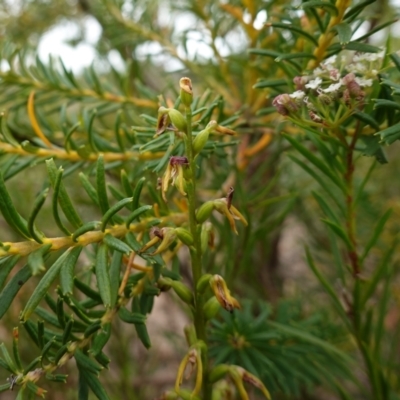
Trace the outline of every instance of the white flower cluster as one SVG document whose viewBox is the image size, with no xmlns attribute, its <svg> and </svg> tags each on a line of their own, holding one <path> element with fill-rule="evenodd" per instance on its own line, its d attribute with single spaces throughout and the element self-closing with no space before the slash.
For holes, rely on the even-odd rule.
<svg viewBox="0 0 400 400">
<path fill-rule="evenodd" d="M 350 72 L 363 75 L 367 79 L 372 79 L 376 77 L 379 71 L 381 64 L 386 52 L 382 51 L 377 53 L 362 53 L 354 55 L 353 59 L 351 63 L 347 65 L 346 69 Z"/>
<path fill-rule="evenodd" d="M 282 115 L 287 115 L 295 113 L 303 106 L 307 107 L 310 117 L 315 122 L 322 122 L 322 118 L 318 114 L 319 108 L 324 107 L 336 101 L 346 104 L 348 106 L 361 103 L 365 97 L 364 88 L 372 86 L 375 79 L 381 66 L 385 54 L 384 51 L 377 53 L 358 53 L 353 55 L 351 63 L 345 62 L 349 59 L 342 56 L 339 63 L 336 55 L 325 60 L 309 75 L 295 77 L 293 81 L 296 87 L 296 91 L 290 94 L 281 94 L 274 99 L 273 104 Z"/>
</svg>

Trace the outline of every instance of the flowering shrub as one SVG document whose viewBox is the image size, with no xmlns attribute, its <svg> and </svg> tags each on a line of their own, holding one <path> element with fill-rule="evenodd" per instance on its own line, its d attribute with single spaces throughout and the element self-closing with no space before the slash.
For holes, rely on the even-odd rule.
<svg viewBox="0 0 400 400">
<path fill-rule="evenodd" d="M 276 400 L 322 398 L 397 400 L 400 392 L 398 338 L 400 330 L 398 312 L 397 200 L 395 184 L 385 185 L 385 174 L 397 161 L 388 145 L 400 140 L 400 58 L 388 29 L 398 20 L 381 15 L 381 3 L 353 0 L 287 2 L 283 0 L 211 1 L 81 0 L 72 3 L 59 0 L 22 0 L 15 6 L 3 1 L 0 70 L 0 201 L 1 222 L 0 263 L 0 315 L 5 342 L 0 345 L 0 392 L 12 400 L 39 397 L 87 400 L 91 398 L 210 400 L 264 398 Z M 59 59 L 42 60 L 30 46 L 63 18 L 78 22 L 80 33 L 69 42 L 84 44 L 85 20 L 96 21 L 102 32 L 95 49 L 96 63 L 75 73 Z M 385 46 L 372 40 L 373 33 L 386 30 L 389 38 Z M 166 338 L 168 353 L 158 342 Z M 181 318 L 182 329 L 171 326 Z"/>
<path fill-rule="evenodd" d="M 297 90 L 290 94 L 282 94 L 277 96 L 272 103 L 280 114 L 287 116 L 295 123 L 306 123 L 310 126 L 317 127 L 322 124 L 324 128 L 334 130 L 353 113 L 362 110 L 367 96 L 366 90 L 372 87 L 374 81 L 378 84 L 378 73 L 384 57 L 384 51 L 375 54 L 364 53 L 354 54 L 349 64 L 349 56 L 342 56 L 339 65 L 336 54 L 322 62 L 320 66 L 313 70 L 311 74 L 303 76 L 297 76 L 292 80 Z"/>
</svg>

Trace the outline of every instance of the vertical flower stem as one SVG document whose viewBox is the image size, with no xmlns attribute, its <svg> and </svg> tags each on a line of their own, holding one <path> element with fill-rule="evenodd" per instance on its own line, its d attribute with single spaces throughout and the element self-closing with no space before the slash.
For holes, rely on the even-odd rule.
<svg viewBox="0 0 400 400">
<path fill-rule="evenodd" d="M 192 143 L 192 113 L 190 107 L 186 107 L 187 134 L 185 140 L 186 155 L 189 161 L 190 177 L 187 181 L 186 189 L 188 198 L 189 218 L 189 225 L 190 231 L 193 237 L 193 250 L 190 251 L 192 266 L 195 305 L 194 318 L 194 323 L 198 339 L 207 343 L 206 338 L 206 332 L 205 327 L 206 323 L 203 311 L 204 302 L 201 295 L 196 290 L 198 282 L 202 275 L 202 259 L 200 235 L 200 227 L 197 223 L 195 213 L 197 205 L 196 198 L 196 184 L 195 179 L 196 171 Z M 203 400 L 211 400 L 211 387 L 208 381 L 208 354 L 202 354 L 203 364 Z"/>
<path fill-rule="evenodd" d="M 362 309 L 360 304 L 361 288 L 360 272 L 361 272 L 360 258 L 357 251 L 356 228 L 356 220 L 354 194 L 353 181 L 353 177 L 355 168 L 354 161 L 354 151 L 358 136 L 358 131 L 359 125 L 358 123 L 355 133 L 347 149 L 346 160 L 346 170 L 344 176 L 347 190 L 346 197 L 346 207 L 347 209 L 346 224 L 347 233 L 352 246 L 348 253 L 349 258 L 354 280 L 352 316 L 353 320 L 353 333 L 359 349 L 363 357 L 367 370 L 373 394 L 375 400 L 382 400 L 382 389 L 379 380 L 379 370 L 371 358 L 371 354 L 367 343 L 363 340 L 362 333 Z"/>
</svg>

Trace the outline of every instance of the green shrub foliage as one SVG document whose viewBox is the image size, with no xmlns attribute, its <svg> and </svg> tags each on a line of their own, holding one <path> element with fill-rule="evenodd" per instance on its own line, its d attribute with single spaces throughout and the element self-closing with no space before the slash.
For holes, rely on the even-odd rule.
<svg viewBox="0 0 400 400">
<path fill-rule="evenodd" d="M 132 399 L 155 397 L 159 399 L 314 399 L 318 398 L 400 400 L 397 236 L 398 201 L 392 193 L 397 180 L 391 167 L 397 165 L 395 151 L 400 134 L 400 70 L 399 39 L 389 31 L 397 19 L 392 5 L 379 1 L 213 1 L 80 0 L 76 2 L 25 0 L 15 5 L 1 0 L 0 127 L 0 210 L 2 215 L 0 245 L 0 316 L 5 337 L 0 347 L 1 391 L 17 399 L 68 397 L 63 391 L 67 381 L 75 386 L 71 396 L 80 400 L 126 398 L 126 389 L 114 383 L 119 372 L 135 370 L 135 377 L 151 383 L 152 375 L 141 371 L 142 361 L 130 356 L 117 336 L 126 331 L 130 346 L 141 342 L 141 357 L 159 351 L 149 330 L 149 318 L 157 318 L 155 302 L 175 302 L 187 323 L 175 347 L 174 378 L 164 386 L 129 384 Z M 93 65 L 74 73 L 60 58 L 40 59 L 37 48 L 44 33 L 66 20 L 81 27 L 71 45 L 83 44 L 85 21 L 95 21 L 101 29 Z M 284 271 L 284 256 L 291 258 Z M 296 229 L 302 232 L 296 244 Z M 118 57 L 120 66 L 109 60 Z"/>
</svg>

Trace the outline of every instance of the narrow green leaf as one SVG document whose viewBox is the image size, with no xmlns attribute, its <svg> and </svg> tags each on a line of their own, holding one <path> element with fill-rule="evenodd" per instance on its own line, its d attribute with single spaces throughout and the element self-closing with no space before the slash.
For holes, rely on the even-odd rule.
<svg viewBox="0 0 400 400">
<path fill-rule="evenodd" d="M 373 171 L 375 168 L 377 164 L 376 161 L 374 161 L 369 168 L 363 179 L 361 183 L 357 189 L 355 197 L 355 201 L 354 204 L 357 205 L 357 204 L 360 200 L 361 199 L 364 192 L 364 189 L 371 176 Z"/>
<path fill-rule="evenodd" d="M 334 26 L 334 27 L 331 29 L 336 31 L 338 35 L 340 44 L 346 44 L 350 42 L 352 35 L 352 29 L 350 25 L 344 22 L 343 22 Z"/>
<path fill-rule="evenodd" d="M 394 140 L 398 140 L 400 137 L 400 123 L 398 123 L 376 133 L 375 134 L 375 135 L 379 135 L 381 137 L 381 141 L 386 142 L 390 139 L 391 141 Z"/>
<path fill-rule="evenodd" d="M 109 368 L 110 360 L 103 352 L 101 352 L 95 356 L 95 358 L 103 367 L 108 369 Z"/>
<path fill-rule="evenodd" d="M 312 344 L 329 353 L 339 357 L 343 361 L 352 365 L 354 364 L 354 360 L 345 353 L 325 340 L 323 340 L 303 330 L 279 323 L 274 321 L 268 320 L 267 324 L 272 327 L 283 333 L 289 334 L 291 336 L 297 338 L 306 342 Z"/>
<path fill-rule="evenodd" d="M 260 49 L 255 48 L 248 51 L 251 54 L 256 54 L 261 56 L 265 56 L 274 58 L 274 60 L 278 62 L 277 60 L 285 55 L 285 53 L 279 53 L 279 52 L 267 49 Z M 295 68 L 291 68 L 293 73 L 290 73 L 289 70 L 288 66 L 285 67 L 285 63 L 278 63 L 279 66 L 286 72 L 289 77 L 295 76 L 302 68 L 301 67 L 298 63 L 294 61 L 289 59 L 290 60 L 287 60 L 291 67 Z"/>
<path fill-rule="evenodd" d="M 104 215 L 102 219 L 102 225 L 101 230 L 104 232 L 106 228 L 107 224 L 112 217 L 123 208 L 129 205 L 133 202 L 133 197 L 129 197 L 131 198 L 126 198 L 121 200 L 109 209 Z"/>
<path fill-rule="evenodd" d="M 99 205 L 99 201 L 96 189 L 93 186 L 90 182 L 88 177 L 82 172 L 80 172 L 79 175 L 80 180 L 86 192 L 92 201 L 97 205 Z"/>
<path fill-rule="evenodd" d="M 84 294 L 90 298 L 100 302 L 102 301 L 100 294 L 96 291 L 91 288 L 91 287 L 87 285 L 83 282 L 75 277 L 74 280 L 74 284 L 78 290 L 79 290 Z"/>
<path fill-rule="evenodd" d="M 96 375 L 88 371 L 84 368 L 79 366 L 79 364 L 78 363 L 78 367 L 80 375 L 80 376 L 87 384 L 95 395 L 99 400 L 110 400 L 110 399 L 107 394 Z"/>
<path fill-rule="evenodd" d="M 374 340 L 375 346 L 373 360 L 380 359 L 382 356 L 381 349 L 383 345 L 383 339 L 385 331 L 385 321 L 387 314 L 387 306 L 389 302 L 391 296 L 390 283 L 391 283 L 395 268 L 389 268 L 389 265 L 387 265 L 385 278 L 381 296 L 379 301 L 377 313 L 377 319 L 374 331 Z"/>
<path fill-rule="evenodd" d="M 301 8 L 306 9 L 311 8 L 311 9 L 315 8 L 319 8 L 323 9 L 327 11 L 331 14 L 335 16 L 338 15 L 338 11 L 335 5 L 332 3 L 328 1 L 311 0 L 303 3 L 302 2 Z"/>
<path fill-rule="evenodd" d="M 122 137 L 120 131 L 121 130 L 120 128 L 122 120 L 122 114 L 123 116 L 122 110 L 119 110 L 117 113 L 114 126 L 114 129 L 116 140 L 118 144 L 118 146 L 121 152 L 125 152 L 125 148 Z M 132 195 L 128 194 L 126 195 L 130 196 Z"/>
<path fill-rule="evenodd" d="M 327 217 L 329 218 L 337 224 L 339 221 L 338 217 L 335 214 L 325 199 L 320 195 L 316 192 L 312 191 L 312 194 L 318 203 L 320 207 Z"/>
<path fill-rule="evenodd" d="M 383 99 L 373 99 L 375 102 L 375 109 L 380 108 L 391 108 L 395 109 L 400 110 L 400 103 L 391 100 Z M 400 64 L 399 65 L 399 72 L 400 70 Z M 400 58 L 399 61 L 400 62 Z"/>
<path fill-rule="evenodd" d="M 82 221 L 74 208 L 66 190 L 62 182 L 60 182 L 59 187 L 59 192 L 57 196 L 61 207 L 66 217 L 71 224 L 76 228 L 82 225 Z M 48 160 L 46 160 L 46 164 L 51 184 L 55 192 L 55 186 L 57 178 L 57 168 L 52 158 Z"/>
<path fill-rule="evenodd" d="M 122 263 L 123 253 L 119 251 L 114 251 L 113 254 L 110 266 L 110 270 L 109 273 L 110 277 L 111 297 L 111 305 L 113 308 L 116 304 L 118 298 L 118 294 L 120 283 L 120 275 L 121 267 Z"/>
<path fill-rule="evenodd" d="M 338 237 L 342 239 L 348 248 L 348 249 L 352 249 L 354 247 L 353 246 L 348 237 L 346 233 L 343 229 L 343 228 L 334 222 L 326 219 L 321 219 L 321 221 L 328 225 L 328 226 Z"/>
<path fill-rule="evenodd" d="M 0 260 L 0 293 L 7 278 L 9 274 L 21 257 L 20 255 L 16 255 L 12 256 L 6 257 Z"/>
<path fill-rule="evenodd" d="M 400 71 L 400 56 L 396 53 L 391 53 L 389 56 L 395 65 L 398 70 Z"/>
<path fill-rule="evenodd" d="M 0 393 L 3 392 L 10 390 L 10 383 L 7 383 L 0 385 Z"/>
<path fill-rule="evenodd" d="M 46 323 L 54 326 L 59 329 L 63 328 L 62 327 L 62 326 L 59 322 L 56 315 L 51 312 L 50 312 L 42 307 L 38 306 L 35 310 L 35 313 L 44 321 L 40 321 L 40 323 L 46 322 Z M 39 333 L 38 337 L 39 341 L 39 346 L 42 345 L 41 341 L 44 340 L 43 334 L 41 338 Z"/>
<path fill-rule="evenodd" d="M 144 324 L 146 320 L 146 316 L 140 313 L 132 313 L 128 311 L 125 307 L 121 307 L 119 310 L 118 314 L 121 320 L 127 323 L 132 324 Z"/>
<path fill-rule="evenodd" d="M 331 285 L 325 278 L 315 264 L 310 252 L 308 248 L 306 248 L 306 252 L 307 262 L 312 271 L 318 280 L 324 288 L 332 300 L 335 308 L 338 313 L 347 326 L 349 326 L 349 320 L 347 315 L 344 309 L 336 292 Z"/>
<path fill-rule="evenodd" d="M 74 274 L 74 269 L 78 259 L 83 247 L 77 246 L 71 250 L 69 257 L 65 261 L 61 268 L 60 273 L 60 282 L 61 290 L 63 295 L 69 295 L 73 293 L 73 289 L 74 283 L 73 284 Z"/>
<path fill-rule="evenodd" d="M 15 400 L 24 400 L 26 399 L 25 392 L 26 388 L 25 387 L 21 387 L 18 392 L 18 394 Z"/>
<path fill-rule="evenodd" d="M 76 350 L 74 354 L 74 357 L 78 365 L 82 368 L 91 373 L 98 375 L 98 374 L 103 368 L 104 367 L 98 365 L 95 361 L 85 354 L 80 350 Z"/>
<path fill-rule="evenodd" d="M 373 128 L 377 130 L 379 130 L 379 125 L 377 121 L 370 115 L 366 113 L 364 113 L 360 111 L 357 111 L 353 113 L 353 115 L 354 117 L 367 125 L 369 125 Z"/>
<path fill-rule="evenodd" d="M 38 330 L 36 324 L 29 320 L 27 320 L 23 325 L 26 331 L 30 337 L 33 342 L 39 347 L 43 344 L 39 342 L 38 337 Z"/>
<path fill-rule="evenodd" d="M 110 184 L 107 185 L 109 191 L 110 191 L 112 196 L 118 201 L 120 201 L 126 198 L 124 194 L 125 193 L 123 193 L 112 185 Z M 115 219 L 117 219 L 117 216 L 115 216 Z"/>
<path fill-rule="evenodd" d="M 382 85 L 389 87 L 392 89 L 395 89 L 400 90 L 400 84 L 392 81 L 393 80 L 386 79 L 382 79 L 381 82 Z"/>
<path fill-rule="evenodd" d="M 130 214 L 126 221 L 126 226 L 128 230 L 129 228 L 131 223 L 136 219 L 142 214 L 152 209 L 152 206 L 150 205 L 147 205 L 137 208 L 131 215 Z"/>
<path fill-rule="evenodd" d="M 292 24 L 278 23 L 271 23 L 267 25 L 275 28 L 286 29 L 305 38 L 306 39 L 317 46 L 318 42 L 316 38 L 309 33 L 298 27 Z M 307 4 L 309 3 L 305 3 L 303 4 Z"/>
<path fill-rule="evenodd" d="M 49 290 L 51 285 L 58 275 L 62 266 L 69 256 L 73 248 L 70 248 L 62 254 L 53 264 L 47 271 L 36 287 L 26 305 L 20 317 L 22 322 L 26 321 L 35 310 L 38 305 L 43 298 Z"/>
<path fill-rule="evenodd" d="M 83 114 L 83 117 L 85 129 L 88 134 L 88 141 L 90 145 L 92 151 L 96 153 L 98 152 L 97 146 L 96 146 L 94 138 L 93 123 L 97 113 L 97 110 L 93 110 L 90 114 L 86 109 Z"/>
<path fill-rule="evenodd" d="M 10 196 L 5 185 L 4 179 L 2 173 L 0 173 L 0 209 L 8 225 L 14 229 L 23 236 L 30 239 L 30 235 L 27 226 L 27 221 L 18 213 L 13 204 Z"/>
<path fill-rule="evenodd" d="M 26 140 L 21 143 L 21 147 L 27 152 L 31 153 L 32 154 L 36 154 L 39 150 L 41 148 L 32 145 L 28 140 Z"/>
<path fill-rule="evenodd" d="M 37 340 L 39 348 L 42 349 L 44 346 L 44 322 L 40 320 L 38 321 L 37 322 Z"/>
<path fill-rule="evenodd" d="M 41 357 L 44 361 L 47 357 L 47 353 L 50 351 L 51 347 L 55 344 L 55 337 L 54 337 L 42 347 L 42 349 Z M 65 344 L 64 342 L 63 344 Z"/>
<path fill-rule="evenodd" d="M 54 191 L 52 201 L 52 206 L 53 216 L 57 225 L 61 231 L 68 235 L 69 237 L 70 233 L 69 230 L 65 227 L 62 221 L 58 211 L 59 196 L 60 190 L 60 186 L 62 182 L 63 169 L 62 171 L 61 167 L 57 172 L 54 187 Z"/>
<path fill-rule="evenodd" d="M 65 148 L 68 153 L 71 146 L 70 144 L 72 136 L 72 135 L 80 125 L 80 121 L 78 121 L 70 128 L 65 137 L 64 142 L 64 148 Z"/>
<path fill-rule="evenodd" d="M 326 140 L 322 139 L 319 133 L 308 129 L 306 131 L 307 138 L 308 137 L 318 150 L 324 159 L 326 164 L 329 165 L 336 170 L 339 171 L 339 174 L 342 174 L 346 171 L 343 165 L 336 156 L 338 151 L 339 150 L 330 148 Z"/>
<path fill-rule="evenodd" d="M 0 293 L 0 319 L 1 319 L 10 306 L 15 297 L 20 289 L 28 280 L 31 276 L 31 271 L 30 266 L 26 265 L 18 271 L 10 280 L 4 288 Z"/>
<path fill-rule="evenodd" d="M 92 343 L 91 350 L 90 348 L 90 353 L 96 356 L 100 353 L 110 338 L 111 336 L 111 323 L 106 323 L 96 335 L 93 340 Z"/>
<path fill-rule="evenodd" d="M 309 150 L 299 143 L 297 140 L 290 136 L 285 134 L 284 136 L 287 141 L 297 150 L 310 162 L 335 183 L 341 190 L 345 191 L 344 185 L 342 181 L 335 175 L 327 165 L 323 163 L 323 161 L 316 156 Z"/>
<path fill-rule="evenodd" d="M 126 243 L 119 239 L 109 234 L 106 234 L 103 239 L 104 243 L 112 249 L 120 252 L 124 254 L 129 254 L 133 251 L 132 250 Z"/>
<path fill-rule="evenodd" d="M 86 328 L 84 333 L 83 334 L 84 337 L 87 338 L 88 338 L 95 334 L 101 327 L 101 322 L 100 320 L 95 322 L 94 323 Z"/>
<path fill-rule="evenodd" d="M 125 170 L 122 169 L 121 172 L 121 183 L 125 193 L 127 197 L 133 197 L 134 193 L 133 194 L 133 189 L 131 183 Z M 129 208 L 131 210 L 133 210 L 132 204 Z"/>
<path fill-rule="evenodd" d="M 275 88 L 276 87 L 287 86 L 287 80 L 283 79 L 276 79 L 272 80 L 261 80 L 256 83 L 253 87 L 255 89 L 267 88 L 271 87 Z"/>
<path fill-rule="evenodd" d="M 103 243 L 99 245 L 97 252 L 95 269 L 97 281 L 98 288 L 105 307 L 108 308 L 111 306 L 111 285 L 109 273 L 108 268 L 108 248 L 106 244 Z"/>
<path fill-rule="evenodd" d="M 49 250 L 52 246 L 52 244 L 50 243 L 40 247 L 29 255 L 27 261 L 30 268 L 31 268 L 32 276 L 35 276 L 40 274 L 46 270 L 43 257 Z"/>
<path fill-rule="evenodd" d="M 337 241 L 337 236 L 330 231 L 328 231 L 328 234 L 333 258 L 337 272 L 339 278 L 343 286 L 345 286 L 346 280 L 345 281 L 346 276 L 346 272 L 345 263 L 342 258 L 342 254 L 339 248 Z"/>
<path fill-rule="evenodd" d="M 86 309 L 80 305 L 80 304 L 74 297 L 70 296 L 66 296 L 64 299 L 65 303 L 71 308 L 78 318 L 82 320 L 84 323 L 89 324 L 93 323 L 92 319 L 88 317 Z"/>
<path fill-rule="evenodd" d="M 56 382 L 66 383 L 68 378 L 68 375 L 64 374 L 57 374 L 53 375 L 51 374 L 46 374 L 45 376 L 48 380 Z"/>
<path fill-rule="evenodd" d="M 385 164 L 389 162 L 384 151 L 382 147 L 382 143 L 380 141 L 379 137 L 376 136 L 362 135 L 360 139 L 365 144 L 365 148 L 356 148 L 357 151 L 361 151 L 365 155 L 370 157 L 374 157 L 380 164 Z"/>
<path fill-rule="evenodd" d="M 398 18 L 396 18 L 385 22 L 376 26 L 372 29 L 369 29 L 367 33 L 358 38 L 357 40 L 360 41 L 364 40 L 368 38 L 375 33 L 380 31 L 389 26 L 397 22 L 398 22 Z"/>
<path fill-rule="evenodd" d="M 4 112 L 1 112 L 0 115 L 0 132 L 3 136 L 6 142 L 10 144 L 15 147 L 19 147 L 21 145 L 20 144 L 12 135 L 9 131 L 7 127 L 6 120 Z"/>
<path fill-rule="evenodd" d="M 10 369 L 15 373 L 17 373 L 18 370 L 7 349 L 4 343 L 1 343 L 0 345 L 0 349 L 4 360 Z"/>
<path fill-rule="evenodd" d="M 311 176 L 315 179 L 315 181 L 319 183 L 324 190 L 328 193 L 330 198 L 333 199 L 338 206 L 342 213 L 344 215 L 344 211 L 342 205 L 337 197 L 332 191 L 328 183 L 314 171 L 306 164 L 293 155 L 289 155 L 289 158 L 297 164 L 303 169 Z"/>
<path fill-rule="evenodd" d="M 354 41 L 348 43 L 344 45 L 344 49 L 356 51 L 370 53 L 376 53 L 381 51 L 382 50 L 378 47 L 356 41 Z"/>
<path fill-rule="evenodd" d="M 109 204 L 107 194 L 106 186 L 105 171 L 103 155 L 100 155 L 97 160 L 96 177 L 97 192 L 98 194 L 100 208 L 103 215 L 107 212 L 109 208 Z"/>
<path fill-rule="evenodd" d="M 397 242 L 395 242 L 385 253 L 380 262 L 378 266 L 376 266 L 373 273 L 371 277 L 366 284 L 364 292 L 362 297 L 360 301 L 360 307 L 364 306 L 367 301 L 371 298 L 382 278 L 387 271 L 389 263 L 396 249 Z"/>
<path fill-rule="evenodd" d="M 86 223 L 79 228 L 73 233 L 72 238 L 73 241 L 77 242 L 79 237 L 88 232 L 97 230 L 101 225 L 101 221 L 91 221 L 87 223 Z"/>
<path fill-rule="evenodd" d="M 139 338 L 146 349 L 149 349 L 151 347 L 151 343 L 150 338 L 147 331 L 146 325 L 143 323 L 136 323 L 135 326 L 136 331 Z"/>
<path fill-rule="evenodd" d="M 361 258 L 361 263 L 364 261 L 367 256 L 369 252 L 375 245 L 380 237 L 385 225 L 392 213 L 392 209 L 388 209 L 379 220 L 374 230 L 370 239 L 366 245 L 362 255 Z"/>
<path fill-rule="evenodd" d="M 38 232 L 36 228 L 34 223 L 37 216 L 45 201 L 49 190 L 50 189 L 46 188 L 41 192 L 39 193 L 34 202 L 33 209 L 28 219 L 27 228 L 32 238 L 39 243 L 42 243 L 42 234 Z"/>
<path fill-rule="evenodd" d="M 359 3 L 348 10 L 344 16 L 344 20 L 351 19 L 349 18 L 354 19 L 358 14 L 364 10 L 364 8 L 371 4 L 375 2 L 375 0 L 367 0 L 360 3 Z"/>
<path fill-rule="evenodd" d="M 143 176 L 137 183 L 134 190 L 133 195 L 133 200 L 132 209 L 135 210 L 139 207 L 139 200 L 140 196 L 144 183 L 146 179 Z"/>
<path fill-rule="evenodd" d="M 274 60 L 276 60 L 278 62 L 285 60 L 290 60 L 298 58 L 316 59 L 315 55 L 311 53 L 299 52 L 300 53 L 296 53 L 282 54 Z"/>
</svg>

